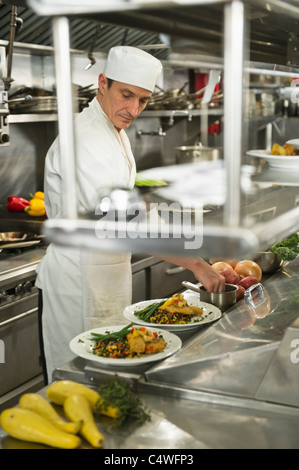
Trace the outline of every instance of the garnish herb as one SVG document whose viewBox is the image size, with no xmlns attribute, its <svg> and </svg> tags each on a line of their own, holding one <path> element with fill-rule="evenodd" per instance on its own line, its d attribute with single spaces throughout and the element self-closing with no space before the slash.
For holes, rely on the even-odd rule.
<svg viewBox="0 0 299 470">
<path fill-rule="evenodd" d="M 107 384 L 103 384 L 98 388 L 98 392 L 101 398 L 100 399 L 96 406 L 96 412 L 100 414 L 101 410 L 105 409 L 109 406 L 118 407 L 120 411 L 120 416 L 113 421 L 116 426 L 119 427 L 125 422 L 136 422 L 134 423 L 140 425 L 150 420 L 150 416 L 142 404 L 140 400 L 131 390 L 128 384 L 120 379 L 116 374 Z"/>
</svg>

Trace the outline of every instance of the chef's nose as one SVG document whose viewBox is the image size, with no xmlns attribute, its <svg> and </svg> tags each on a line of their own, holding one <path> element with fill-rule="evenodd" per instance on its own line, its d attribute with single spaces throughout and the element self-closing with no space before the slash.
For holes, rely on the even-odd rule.
<svg viewBox="0 0 299 470">
<path fill-rule="evenodd" d="M 128 106 L 128 110 L 130 114 L 134 117 L 137 117 L 139 113 L 139 100 L 136 98 L 131 100 Z"/>
</svg>

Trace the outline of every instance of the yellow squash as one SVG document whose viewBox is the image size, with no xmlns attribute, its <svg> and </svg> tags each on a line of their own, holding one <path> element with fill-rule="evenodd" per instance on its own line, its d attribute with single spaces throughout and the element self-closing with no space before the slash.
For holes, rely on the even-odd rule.
<svg viewBox="0 0 299 470">
<path fill-rule="evenodd" d="M 0 416 L 0 423 L 4 431 L 9 435 L 17 439 L 30 442 L 34 442 L 63 449 L 76 449 L 81 443 L 81 439 L 75 435 L 61 431 L 50 422 L 36 413 L 30 410 L 18 408 L 11 408 L 3 411 Z"/>
<path fill-rule="evenodd" d="M 52 405 L 43 397 L 41 395 L 33 393 L 28 393 L 21 396 L 19 403 L 20 408 L 30 410 L 42 416 L 53 424 L 62 431 L 67 432 L 74 434 L 78 433 L 81 427 L 82 423 L 81 421 L 75 422 L 67 422 L 61 417 L 59 415 Z"/>
<path fill-rule="evenodd" d="M 62 380 L 53 383 L 49 386 L 46 392 L 48 399 L 54 403 L 59 405 L 63 405 L 66 398 L 71 395 L 75 394 L 79 394 L 83 396 L 88 400 L 94 412 L 98 406 L 98 410 L 101 403 L 101 397 L 96 391 L 89 388 L 82 384 L 73 381 L 67 380 Z M 100 409 L 100 413 L 113 418 L 117 418 L 120 414 L 120 410 L 116 407 L 111 406 L 105 407 L 102 406 Z"/>
<path fill-rule="evenodd" d="M 101 448 L 104 443 L 104 436 L 100 432 L 96 424 L 93 414 L 91 405 L 89 401 L 82 395 L 70 395 L 65 399 L 63 407 L 64 407 L 64 411 L 68 419 L 75 421 L 82 420 L 83 422 L 82 426 L 80 430 L 80 434 L 95 448 Z"/>
</svg>

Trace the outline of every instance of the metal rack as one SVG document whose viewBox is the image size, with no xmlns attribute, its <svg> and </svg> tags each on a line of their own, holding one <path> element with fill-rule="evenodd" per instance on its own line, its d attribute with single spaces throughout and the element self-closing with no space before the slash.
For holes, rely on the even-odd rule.
<svg viewBox="0 0 299 470">
<path fill-rule="evenodd" d="M 84 2 L 77 1 L 27 0 L 30 6 L 38 15 L 49 15 L 53 17 L 53 29 L 58 99 L 58 111 L 65 203 L 63 219 L 46 221 L 44 229 L 45 235 L 55 243 L 86 247 L 122 251 L 129 250 L 135 252 L 188 254 L 185 249 L 186 238 L 166 240 L 161 237 L 149 239 L 146 233 L 138 239 L 125 237 L 103 239 L 96 236 L 97 220 L 78 217 L 76 199 L 75 157 L 72 98 L 68 16 L 78 15 L 100 21 L 129 26 L 137 24 L 139 28 L 152 29 L 196 41 L 197 47 L 205 53 L 213 48 L 221 57 L 223 47 L 223 69 L 225 80 L 224 119 L 224 155 L 226 186 L 226 198 L 223 208 L 222 221 L 218 224 L 203 223 L 203 246 L 198 255 L 219 256 L 223 255 L 241 257 L 268 247 L 274 242 L 299 228 L 299 205 L 269 222 L 252 226 L 244 225 L 242 218 L 242 193 L 241 189 L 242 153 L 243 85 L 248 82 L 249 74 L 265 73 L 299 78 L 299 71 L 284 67 L 296 62 L 295 47 L 289 45 L 296 43 L 296 22 L 299 18 L 299 8 L 296 1 L 289 2 L 277 0 L 264 1 L 214 1 L 210 0 L 153 2 L 140 0 L 99 2 L 95 0 Z M 265 60 L 275 65 L 259 69 L 256 60 Z"/>
</svg>

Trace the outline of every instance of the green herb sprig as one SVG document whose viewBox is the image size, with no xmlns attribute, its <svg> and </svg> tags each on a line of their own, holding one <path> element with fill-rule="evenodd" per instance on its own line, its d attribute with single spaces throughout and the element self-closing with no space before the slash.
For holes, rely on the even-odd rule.
<svg viewBox="0 0 299 470">
<path fill-rule="evenodd" d="M 105 409 L 109 406 L 118 407 L 120 411 L 119 417 L 114 419 L 113 422 L 116 427 L 119 427 L 125 423 L 133 422 L 138 425 L 150 420 L 150 415 L 143 405 L 140 399 L 133 393 L 128 384 L 115 375 L 107 384 L 103 384 L 98 388 L 98 392 L 101 398 L 101 399 L 96 406 L 96 413 L 101 413 L 101 410 Z"/>
</svg>

